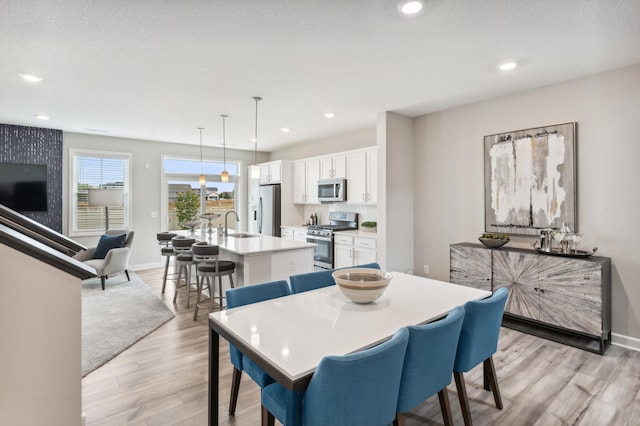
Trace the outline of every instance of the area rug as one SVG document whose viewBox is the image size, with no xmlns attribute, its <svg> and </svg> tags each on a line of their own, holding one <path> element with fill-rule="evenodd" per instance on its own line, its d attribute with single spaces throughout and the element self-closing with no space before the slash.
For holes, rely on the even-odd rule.
<svg viewBox="0 0 640 426">
<path fill-rule="evenodd" d="M 162 303 L 152 292 L 149 288 L 135 273 L 129 272 L 132 282 L 128 282 L 124 274 L 115 275 L 107 280 L 106 290 L 101 290 L 100 278 L 85 280 L 82 284 L 82 373 L 83 377 L 108 361 L 174 317 L 173 312 Z"/>
</svg>

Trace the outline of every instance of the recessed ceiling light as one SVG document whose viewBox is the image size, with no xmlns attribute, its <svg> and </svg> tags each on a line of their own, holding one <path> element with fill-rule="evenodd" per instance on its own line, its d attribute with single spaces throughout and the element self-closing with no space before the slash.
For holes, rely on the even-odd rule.
<svg viewBox="0 0 640 426">
<path fill-rule="evenodd" d="M 499 65 L 498 68 L 502 71 L 509 71 L 514 69 L 517 67 L 517 63 L 512 61 L 510 62 L 506 62 Z"/>
<path fill-rule="evenodd" d="M 331 112 L 328 112 L 323 115 L 327 118 L 333 118 L 335 117 L 335 113 Z"/>
<path fill-rule="evenodd" d="M 290 132 L 290 128 L 286 127 L 281 128 L 281 131 L 285 133 L 286 133 Z"/>
<path fill-rule="evenodd" d="M 43 78 L 35 75 L 20 73 L 19 75 L 25 80 L 31 82 L 39 82 L 43 81 Z"/>
<path fill-rule="evenodd" d="M 49 120 L 50 118 L 49 116 L 45 115 L 36 115 L 36 118 L 40 120 Z"/>
<path fill-rule="evenodd" d="M 411 0 L 413 1 L 406 1 L 399 3 L 398 7 L 401 13 L 405 15 L 414 15 L 420 12 L 423 8 L 423 1 Z"/>
</svg>

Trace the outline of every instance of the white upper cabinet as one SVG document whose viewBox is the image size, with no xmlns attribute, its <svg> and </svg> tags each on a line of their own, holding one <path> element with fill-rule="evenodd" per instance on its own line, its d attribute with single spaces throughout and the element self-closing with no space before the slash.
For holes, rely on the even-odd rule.
<svg viewBox="0 0 640 426">
<path fill-rule="evenodd" d="M 292 186 L 293 202 L 297 204 L 304 204 L 306 201 L 306 180 L 305 176 L 306 172 L 306 168 L 305 161 L 303 160 L 301 161 L 294 161 L 292 165 Z"/>
<path fill-rule="evenodd" d="M 306 197 L 307 203 L 311 203 L 314 204 L 319 203 L 318 196 L 318 183 L 320 171 L 320 165 L 318 160 L 310 160 L 305 162 L 306 164 Z"/>
<path fill-rule="evenodd" d="M 271 184 L 282 183 L 282 162 L 278 160 L 279 161 L 274 161 L 260 164 L 260 184 Z"/>
<path fill-rule="evenodd" d="M 320 171 L 320 161 L 317 159 L 311 159 L 307 160 L 300 160 L 293 162 L 293 202 L 296 204 L 318 204 L 317 187 Z"/>
<path fill-rule="evenodd" d="M 377 204 L 377 149 L 373 148 L 347 154 L 346 158 L 347 168 L 347 204 Z"/>
<path fill-rule="evenodd" d="M 377 205 L 377 146 L 366 148 L 309 158 L 300 159 L 293 162 L 292 173 L 292 199 L 294 204 L 318 204 L 317 184 L 319 180 L 347 178 L 347 204 Z M 262 178 L 270 172 L 261 168 L 261 184 L 269 183 Z M 265 166 L 274 162 L 261 165 Z"/>
<path fill-rule="evenodd" d="M 346 178 L 346 156 L 343 154 L 339 154 L 337 155 L 328 156 L 320 158 L 320 179 Z"/>
<path fill-rule="evenodd" d="M 377 183 L 377 149 L 374 149 L 366 151 L 366 173 L 367 199 L 366 204 L 377 204 L 377 194 L 378 190 Z"/>
</svg>

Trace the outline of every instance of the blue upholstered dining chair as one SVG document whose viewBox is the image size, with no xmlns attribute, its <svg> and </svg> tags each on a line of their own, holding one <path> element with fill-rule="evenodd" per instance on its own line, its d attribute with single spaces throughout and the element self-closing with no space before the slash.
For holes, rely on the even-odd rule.
<svg viewBox="0 0 640 426">
<path fill-rule="evenodd" d="M 472 424 L 470 409 L 463 374 L 483 361 L 484 375 L 484 389 L 492 390 L 496 406 L 499 410 L 503 408 L 492 356 L 497 350 L 498 339 L 505 306 L 508 296 L 508 289 L 503 287 L 498 289 L 491 297 L 481 300 L 468 302 L 464 305 L 465 315 L 460 335 L 454 366 L 454 377 L 465 425 L 468 426 Z"/>
<path fill-rule="evenodd" d="M 324 270 L 322 271 L 317 271 L 306 273 L 290 276 L 289 280 L 291 284 L 292 293 L 295 294 L 316 289 L 330 286 L 336 284 L 331 274 L 336 270 Z M 359 265 L 354 267 L 365 268 L 380 269 L 379 263 L 368 263 L 370 264 Z"/>
<path fill-rule="evenodd" d="M 446 318 L 423 325 L 406 327 L 410 334 L 407 350 L 405 357 L 400 386 L 396 420 L 393 425 L 404 426 L 404 413 L 411 411 L 421 403 L 434 394 L 438 393 L 443 418 L 445 426 L 453 425 L 447 390 L 447 386 L 451 383 L 453 369 L 460 332 L 465 314 L 463 307 L 457 307 L 450 311 Z"/>
<path fill-rule="evenodd" d="M 277 298 L 291 294 L 288 282 L 283 280 L 265 283 L 240 287 L 226 290 L 226 300 L 228 309 Z M 242 371 L 246 371 L 249 376 L 262 388 L 275 381 L 252 361 L 241 353 L 234 345 L 229 344 L 230 352 L 230 359 L 233 366 L 233 372 L 232 383 L 229 407 L 229 414 L 234 415 L 241 381 Z"/>
<path fill-rule="evenodd" d="M 387 425 L 392 423 L 396 414 L 397 400 L 404 358 L 409 336 L 407 328 L 402 328 L 389 340 L 369 349 L 342 356 L 327 356 L 323 358 L 312 377 L 302 399 L 302 423 L 306 426 L 325 425 Z M 262 390 L 262 424 L 273 425 L 275 416 L 283 425 L 287 425 L 285 400 L 287 390 L 278 383 L 272 383 Z"/>
</svg>

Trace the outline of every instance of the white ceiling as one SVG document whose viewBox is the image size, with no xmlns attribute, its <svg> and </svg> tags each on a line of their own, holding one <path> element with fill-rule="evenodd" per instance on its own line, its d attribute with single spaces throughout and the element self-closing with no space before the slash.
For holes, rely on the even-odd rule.
<svg viewBox="0 0 640 426">
<path fill-rule="evenodd" d="M 374 126 L 377 112 L 390 111 L 413 116 L 640 63 L 640 0 L 425 0 L 424 12 L 414 18 L 399 17 L 396 0 L 0 0 L 0 122 L 54 128 L 75 132 L 183 143 L 199 143 L 197 126 L 204 127 L 204 145 L 222 144 L 221 114 L 227 114 L 227 144 L 235 148 L 253 150 L 255 96 L 261 96 L 258 119 L 259 151 L 271 151 L 283 145 L 322 138 Z M 517 60 L 521 66 L 510 73 L 500 73 L 495 66 L 504 60 Z M 41 83 L 27 83 L 18 74 L 30 73 L 45 77 Z M 47 114 L 52 118 L 45 122 L 36 119 L 35 114 Z M 322 115 L 330 110 L 337 114 L 332 120 Z M 287 135 L 279 130 L 284 126 L 292 128 Z"/>
</svg>

